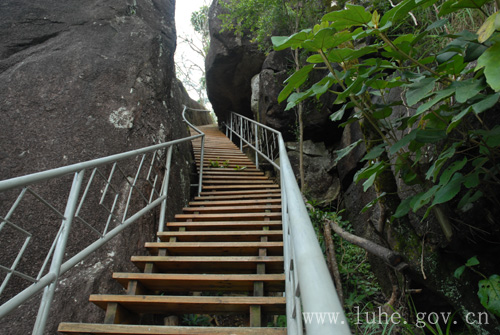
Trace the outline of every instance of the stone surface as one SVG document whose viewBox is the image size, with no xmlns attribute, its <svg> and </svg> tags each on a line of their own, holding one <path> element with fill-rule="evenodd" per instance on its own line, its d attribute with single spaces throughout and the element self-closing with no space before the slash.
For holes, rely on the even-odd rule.
<svg viewBox="0 0 500 335">
<path fill-rule="evenodd" d="M 366 148 L 364 142 L 362 142 L 357 146 L 347 155 L 338 162 L 337 166 L 339 177 L 344 189 L 347 189 L 352 182 L 354 175 L 363 165 L 360 161 L 366 153 Z M 345 127 L 339 144 L 338 149 L 344 148 L 364 138 L 358 122 L 354 122 Z"/>
<path fill-rule="evenodd" d="M 336 199 L 340 191 L 340 185 L 338 177 L 336 173 L 332 157 L 326 148 L 323 142 L 315 143 L 307 140 L 304 144 L 304 161 L 305 183 L 305 193 L 308 198 L 316 200 L 320 204 L 330 204 Z M 294 142 L 288 142 L 287 144 L 289 158 L 297 180 L 299 180 L 299 154 L 298 143 Z"/>
<path fill-rule="evenodd" d="M 235 36 L 233 32 L 221 32 L 221 20 L 216 17 L 222 12 L 219 1 L 213 1 L 209 13 L 209 25 L 211 42 L 205 65 L 206 69 L 207 93 L 216 114 L 220 122 L 227 120 L 230 112 L 233 111 L 248 117 L 252 117 L 251 108 L 251 78 L 260 71 L 265 57 L 263 53 L 259 51 L 256 45 L 251 43 L 248 38 L 243 37 L 241 38 Z"/>
<path fill-rule="evenodd" d="M 189 107 L 186 111 L 186 117 L 189 122 L 196 126 L 208 125 L 214 123 L 214 122 L 209 112 L 205 111 L 206 107 L 191 98 L 180 80 L 176 80 L 176 85 L 177 91 L 174 96 L 181 96 L 185 106 Z"/>
<path fill-rule="evenodd" d="M 100 157 L 187 136 L 188 131 L 181 117 L 183 98 L 177 94 L 173 58 L 176 43 L 173 0 L 129 1 L 105 0 L 91 2 L 74 0 L 60 1 L 4 0 L 0 4 L 0 112 L 2 119 L 0 126 L 0 180 Z M 143 242 L 153 239 L 158 213 L 151 213 L 76 268 L 65 275 L 57 291 L 46 334 L 54 334 L 59 321 L 74 321 L 99 322 L 103 320 L 104 313 L 88 302 L 88 294 L 104 292 L 122 292 L 122 288 L 110 279 L 113 271 L 133 270 L 129 255 L 142 252 Z M 169 207 L 175 212 L 182 207 L 189 195 L 191 157 L 189 145 L 175 149 L 171 181 L 172 187 Z M 23 227 L 35 234 L 32 245 L 50 246 L 61 220 L 56 215 L 42 216 L 34 208 L 22 220 Z M 31 301 L 0 322 L 0 328 L 4 334 L 30 334 L 39 303 Z M 69 191 L 65 183 L 49 183 L 43 194 L 60 210 Z M 87 244 L 96 235 L 83 225 L 74 225 L 74 238 L 68 245 L 69 254 Z M 44 247 L 29 247 L 19 267 L 32 272 L 43 259 Z M 6 266 L 13 251 L 1 244 L 0 263 Z M 0 194 L 0 215 L 5 215 L 6 197 Z M 102 223 L 103 217 L 97 214 L 89 222 Z M 5 293 L 8 298 L 15 289 L 8 289 Z M 124 173 L 130 177 L 130 172 L 125 166 Z"/>
</svg>

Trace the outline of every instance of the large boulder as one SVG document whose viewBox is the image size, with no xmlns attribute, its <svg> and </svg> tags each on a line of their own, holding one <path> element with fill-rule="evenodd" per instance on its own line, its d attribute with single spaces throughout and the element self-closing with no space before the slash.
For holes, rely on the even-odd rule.
<svg viewBox="0 0 500 335">
<path fill-rule="evenodd" d="M 187 136 L 187 128 L 182 121 L 181 114 L 183 101 L 175 89 L 173 56 L 176 45 L 174 18 L 175 0 L 127 1 L 108 0 L 92 1 L 69 0 L 63 1 L 44 0 L 3 0 L 0 5 L 0 112 L 2 119 L 0 126 L 0 180 L 104 156 Z M 157 221 L 156 215 L 149 215 L 97 253 L 66 274 L 56 294 L 46 333 L 55 335 L 57 324 L 61 321 L 102 322 L 103 312 L 88 302 L 88 294 L 106 292 L 121 292 L 122 288 L 111 280 L 111 272 L 134 270 L 129 256 L 143 249 L 144 242 L 153 239 Z M 19 269 L 31 271 L 43 261 L 45 246 L 49 246 L 59 227 L 60 219 L 33 213 L 21 221 L 23 228 L 37 234 L 21 261 Z M 172 187 L 169 200 L 170 216 L 184 205 L 189 195 L 191 157 L 189 144 L 174 150 Z M 4 334 L 30 334 L 38 307 L 37 301 L 31 301 L 0 321 L 0 328 Z M 43 194 L 57 209 L 63 208 L 68 192 L 67 184 L 50 183 Z M 75 225 L 77 241 L 71 240 L 68 246 L 72 251 L 78 249 L 96 235 L 91 230 Z M 10 266 L 9 257 L 14 246 L 2 244 L 1 265 Z M 16 282 L 12 282 L 0 300 L 4 301 L 16 291 Z M 0 193 L 0 215 L 5 216 L 7 199 Z M 90 223 L 101 222 L 101 216 L 87 218 Z M 124 167 L 125 177 L 130 172 Z"/>
<path fill-rule="evenodd" d="M 260 72 L 265 56 L 258 48 L 256 44 L 251 43 L 247 37 L 236 37 L 232 31 L 221 32 L 221 21 L 218 17 L 223 11 L 220 2 L 229 0 L 222 0 L 218 1 L 213 1 L 209 11 L 209 26 L 211 42 L 205 64 L 206 70 L 207 93 L 218 119 L 222 122 L 227 120 L 230 112 L 233 111 L 248 117 L 252 117 L 251 108 L 251 80 L 253 76 Z"/>
</svg>

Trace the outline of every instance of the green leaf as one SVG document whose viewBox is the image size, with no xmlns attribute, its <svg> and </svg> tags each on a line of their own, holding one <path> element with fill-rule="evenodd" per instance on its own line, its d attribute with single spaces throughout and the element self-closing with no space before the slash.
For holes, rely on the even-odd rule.
<svg viewBox="0 0 500 335">
<path fill-rule="evenodd" d="M 361 26 L 371 22 L 372 16 L 369 12 L 367 12 L 363 6 L 353 5 L 347 4 L 345 10 L 335 11 L 329 13 L 323 16 L 322 21 L 329 21 L 333 22 L 332 26 L 338 30 L 343 30 L 352 26 Z"/>
<path fill-rule="evenodd" d="M 435 143 L 446 138 L 447 136 L 445 131 L 441 129 L 419 129 L 418 131 L 417 129 L 415 140 L 422 143 Z"/>
<path fill-rule="evenodd" d="M 500 93 L 494 93 L 496 94 L 489 95 L 478 102 L 472 105 L 472 108 L 476 114 L 478 114 L 491 108 L 496 105 L 500 97 Z"/>
<path fill-rule="evenodd" d="M 311 29 L 306 29 L 301 31 L 290 36 L 274 36 L 270 38 L 272 42 L 275 50 L 280 51 L 278 50 L 283 50 L 289 48 L 289 47 L 294 49 L 300 47 L 303 42 L 307 40 Z"/>
<path fill-rule="evenodd" d="M 449 125 L 447 128 L 446 133 L 449 134 L 454 128 L 460 124 L 462 118 L 468 114 L 471 110 L 471 108 L 466 108 L 460 113 L 454 116 Z"/>
<path fill-rule="evenodd" d="M 443 186 L 436 192 L 434 200 L 432 204 L 433 206 L 439 204 L 447 202 L 453 199 L 457 195 L 461 188 L 463 181 L 463 175 L 457 172 L 453 176 L 449 183 Z"/>
<path fill-rule="evenodd" d="M 288 97 L 287 102 L 288 102 L 285 111 L 287 111 L 293 108 L 299 103 L 309 97 L 313 95 L 313 94 L 312 90 L 306 90 L 308 91 L 297 93 L 298 92 L 293 93 Z"/>
<path fill-rule="evenodd" d="M 465 55 L 464 61 L 469 63 L 470 62 L 477 60 L 485 51 L 488 47 L 482 44 L 472 42 L 468 44 Z M 496 17 L 500 17 L 500 14 L 499 16 Z"/>
<path fill-rule="evenodd" d="M 284 82 L 288 84 L 284 88 L 280 93 L 278 97 L 278 102 L 282 102 L 292 93 L 294 89 L 298 88 L 308 77 L 309 71 L 310 73 L 314 66 L 312 63 L 303 67 L 288 78 Z"/>
<path fill-rule="evenodd" d="M 412 130 L 408 135 L 406 135 L 393 145 L 390 147 L 389 152 L 390 155 L 394 155 L 397 152 L 402 148 L 409 144 L 411 141 L 415 140 L 417 131 L 416 130 Z"/>
<path fill-rule="evenodd" d="M 400 218 L 406 215 L 407 215 L 411 208 L 410 205 L 414 197 L 413 195 L 413 197 L 409 197 L 401 201 L 401 202 L 396 210 L 395 214 L 392 216 L 395 218 Z"/>
<path fill-rule="evenodd" d="M 453 84 L 456 90 L 455 95 L 457 102 L 461 103 L 465 103 L 469 99 L 477 95 L 481 91 L 486 87 L 482 81 L 483 80 L 478 80 L 474 78 L 472 78 L 462 81 L 455 81 Z"/>
<path fill-rule="evenodd" d="M 408 17 L 408 13 L 417 7 L 422 6 L 420 7 L 427 6 L 434 4 L 438 0 L 422 0 L 418 1 L 412 0 L 405 0 L 400 3 L 389 11 L 385 13 L 380 21 L 380 26 L 384 26 L 390 22 L 396 23 L 400 20 Z"/>
<path fill-rule="evenodd" d="M 486 279 L 482 280 L 478 283 L 479 289 L 478 293 L 477 293 L 481 303 L 487 310 L 500 317 L 500 276 L 495 274 Z"/>
<path fill-rule="evenodd" d="M 484 67 L 484 73 L 486 77 L 487 82 L 496 92 L 500 91 L 500 42 L 497 42 L 486 50 L 478 59 L 477 64 L 476 71 Z"/>
<path fill-rule="evenodd" d="M 374 159 L 378 158 L 385 150 L 385 148 L 386 144 L 384 143 L 374 147 L 363 157 L 361 161 L 373 160 Z"/>
<path fill-rule="evenodd" d="M 412 106 L 421 100 L 429 96 L 435 86 L 436 78 L 429 77 L 431 78 L 424 78 L 420 80 L 416 81 L 408 86 L 408 90 L 406 95 L 408 106 Z"/>
<path fill-rule="evenodd" d="M 316 33 L 312 39 L 304 41 L 302 47 L 310 51 L 317 51 L 332 48 L 335 43 L 335 37 L 334 37 L 336 30 L 332 28 L 325 28 L 320 30 Z"/>
<path fill-rule="evenodd" d="M 483 43 L 487 40 L 488 40 L 491 35 L 495 32 L 495 21 L 498 15 L 498 11 L 487 18 L 483 24 L 480 28 L 477 33 L 478 37 L 478 41 L 479 43 Z"/>
<path fill-rule="evenodd" d="M 466 265 L 463 265 L 461 266 L 455 270 L 454 275 L 455 278 L 459 279 L 463 273 L 466 267 L 464 266 Z"/>
<path fill-rule="evenodd" d="M 419 106 L 416 111 L 415 116 L 417 116 L 428 110 L 433 106 L 439 102 L 447 98 L 453 94 L 455 93 L 455 89 L 451 87 L 450 87 L 443 90 L 437 92 L 432 99 L 425 103 Z"/>
<path fill-rule="evenodd" d="M 472 203 L 476 201 L 483 196 L 483 193 L 480 191 L 476 191 L 473 196 L 472 194 L 472 190 L 469 190 L 462 198 L 457 206 L 457 208 L 463 211 L 464 211 L 468 210 L 464 207 L 468 204 Z"/>
<path fill-rule="evenodd" d="M 448 19 L 441 19 L 439 20 L 438 20 L 433 23 L 426 28 L 426 31 L 430 31 L 431 30 L 440 28 L 444 26 L 448 21 Z"/>
<path fill-rule="evenodd" d="M 380 199 L 386 195 L 386 192 L 382 192 L 378 197 L 371 201 L 366 205 L 365 205 L 361 211 L 361 213 L 364 213 L 376 204 Z"/>
<path fill-rule="evenodd" d="M 440 185 L 444 185 L 448 183 L 454 173 L 460 170 L 464 167 L 468 160 L 466 156 L 462 161 L 457 161 L 453 163 L 444 171 L 440 177 L 440 181 L 439 183 Z"/>
<path fill-rule="evenodd" d="M 363 188 L 365 193 L 367 189 L 372 186 L 376 178 L 381 172 L 385 170 L 386 166 L 383 161 L 379 161 L 364 168 L 360 170 L 356 173 L 354 177 L 354 181 L 357 183 L 358 182 L 362 179 L 367 179 L 363 184 Z"/>
<path fill-rule="evenodd" d="M 470 267 L 475 266 L 480 264 L 480 263 L 476 256 L 474 256 L 467 260 L 467 261 L 465 265 L 468 267 Z"/>
<path fill-rule="evenodd" d="M 420 208 L 429 203 L 432 198 L 437 191 L 438 191 L 439 187 L 438 185 L 434 185 L 434 186 L 425 192 L 422 192 L 416 195 L 410 204 L 411 207 L 414 212 L 417 212 Z"/>
<path fill-rule="evenodd" d="M 482 7 L 485 3 L 492 1 L 493 0 L 449 0 L 442 5 L 438 15 L 441 16 L 466 8 L 473 8 L 478 9 Z"/>
<path fill-rule="evenodd" d="M 340 121 L 344 115 L 347 104 L 343 104 L 341 108 L 337 111 L 330 115 L 330 120 L 333 121 Z"/>
<path fill-rule="evenodd" d="M 426 174 L 426 179 L 431 179 L 431 176 L 435 182 L 437 180 L 437 176 L 445 162 L 455 154 L 456 148 L 460 143 L 456 142 L 453 145 L 441 153 L 438 157 L 438 158 L 431 166 L 428 170 Z"/>
<path fill-rule="evenodd" d="M 337 155 L 337 156 L 334 162 L 335 163 L 339 162 L 340 160 L 346 156 L 358 145 L 362 142 L 364 141 L 360 139 L 360 140 L 357 141 L 342 149 L 333 152 Z"/>
<path fill-rule="evenodd" d="M 383 119 L 389 117 L 392 113 L 393 109 L 389 107 L 386 107 L 382 108 L 375 110 L 372 114 L 375 119 Z"/>
</svg>

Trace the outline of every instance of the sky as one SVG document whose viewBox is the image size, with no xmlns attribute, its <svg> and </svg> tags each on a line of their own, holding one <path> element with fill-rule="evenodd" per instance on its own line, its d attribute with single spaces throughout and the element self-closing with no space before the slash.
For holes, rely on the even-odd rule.
<svg viewBox="0 0 500 335">
<path fill-rule="evenodd" d="M 181 42 L 181 36 L 185 36 L 192 37 L 194 41 L 198 41 L 201 48 L 201 42 L 197 38 L 190 21 L 192 12 L 199 10 L 205 3 L 208 7 L 212 0 L 176 0 L 176 11 L 175 16 L 177 35 L 177 47 L 175 55 L 175 61 L 177 64 L 188 63 L 188 61 L 194 62 L 204 69 L 204 59 L 193 51 L 191 49 L 186 43 Z M 198 93 L 185 85 L 191 98 L 195 100 L 199 99 Z M 193 80 L 198 82 L 201 77 L 201 73 L 197 71 L 192 71 L 190 76 Z M 178 77 L 181 79 L 179 74 Z"/>
</svg>

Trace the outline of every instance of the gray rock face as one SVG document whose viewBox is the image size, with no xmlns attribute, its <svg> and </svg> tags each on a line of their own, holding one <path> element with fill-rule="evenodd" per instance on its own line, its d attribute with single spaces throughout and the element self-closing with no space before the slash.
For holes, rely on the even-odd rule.
<svg viewBox="0 0 500 335">
<path fill-rule="evenodd" d="M 209 13 L 209 25 L 211 41 L 205 65 L 206 69 L 207 93 L 216 114 L 220 122 L 227 120 L 230 112 L 233 111 L 248 117 L 252 117 L 251 108 L 251 80 L 254 75 L 260 72 L 265 57 L 263 53 L 259 51 L 256 45 L 251 43 L 246 37 L 240 38 L 235 36 L 233 32 L 225 32 L 221 33 L 221 20 L 216 17 L 223 11 L 218 2 L 226 0 L 213 1 Z"/>
<path fill-rule="evenodd" d="M 305 192 L 310 199 L 315 199 L 318 203 L 329 204 L 333 202 L 339 194 L 341 187 L 331 155 L 323 142 L 315 143 L 311 141 L 304 141 L 304 160 L 305 182 Z M 299 150 L 298 143 L 294 142 L 287 142 L 288 155 L 297 180 L 299 180 Z"/>
<path fill-rule="evenodd" d="M 0 110 L 3 119 L 0 125 L 0 180 L 117 153 L 188 135 L 187 127 L 183 124 L 181 116 L 183 97 L 178 95 L 175 82 L 173 55 L 176 44 L 174 17 L 175 0 L 128 1 L 106 0 L 97 1 L 5 0 L 0 3 Z M 102 322 L 103 312 L 88 302 L 88 294 L 106 292 L 121 292 L 122 288 L 111 280 L 111 272 L 133 270 L 129 255 L 140 253 L 145 241 L 150 241 L 154 235 L 158 218 L 151 214 L 115 239 L 107 246 L 66 275 L 56 294 L 46 333 L 55 335 L 57 324 L 61 321 Z M 189 196 L 189 177 L 191 156 L 187 145 L 174 151 L 171 198 L 168 207 L 173 211 L 179 210 Z M 30 334 L 39 303 L 33 301 L 0 321 L 0 328 L 4 334 Z M 42 236 L 37 238 L 42 245 L 50 244 L 60 222 L 59 218 L 41 217 L 35 213 L 23 220 L 24 228 Z M 67 196 L 68 189 L 65 185 L 51 184 L 44 195 L 58 208 L 63 204 L 58 195 Z M 76 226 L 76 233 L 80 238 L 67 245 L 72 251 L 86 245 L 92 232 Z M 22 264 L 39 263 L 44 256 L 36 247 L 29 247 Z M 0 194 L 0 215 L 5 215 L 5 201 Z M 1 253 L 0 264 L 5 265 L 5 258 L 10 253 Z M 88 220 L 93 222 L 103 220 L 98 216 Z"/>
<path fill-rule="evenodd" d="M 176 90 L 175 96 L 179 96 L 183 97 L 184 105 L 190 108 L 186 109 L 186 117 L 189 122 L 196 126 L 206 125 L 214 123 L 212 118 L 209 112 L 203 111 L 206 107 L 189 97 L 190 96 L 180 80 L 176 80 Z"/>
</svg>

